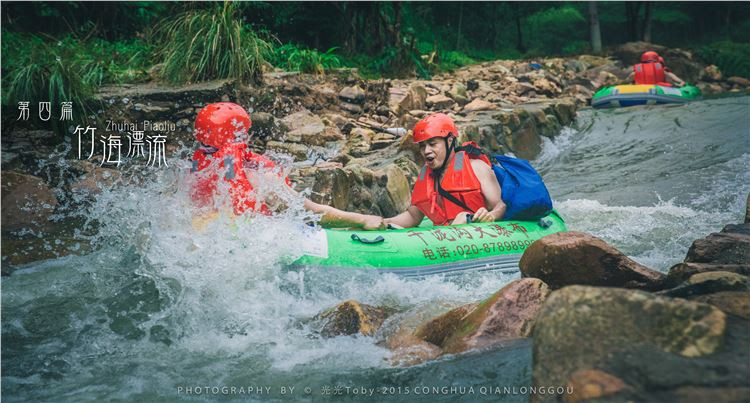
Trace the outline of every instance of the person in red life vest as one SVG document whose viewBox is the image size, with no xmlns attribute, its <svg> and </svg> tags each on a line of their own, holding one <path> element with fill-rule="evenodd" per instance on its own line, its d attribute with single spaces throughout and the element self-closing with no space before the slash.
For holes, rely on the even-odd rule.
<svg viewBox="0 0 750 403">
<path fill-rule="evenodd" d="M 199 111 L 195 124 L 195 137 L 201 144 L 192 157 L 192 171 L 196 176 L 191 192 L 191 197 L 195 205 L 200 208 L 207 208 L 215 214 L 214 198 L 220 189 L 220 179 L 226 182 L 234 214 L 239 215 L 250 212 L 268 215 L 272 214 L 272 210 L 269 206 L 269 200 L 255 200 L 253 191 L 260 176 L 265 176 L 266 180 L 277 180 L 281 178 L 274 162 L 262 155 L 253 153 L 248 147 L 249 131 L 252 123 L 248 114 L 241 106 L 228 102 L 211 103 Z M 377 229 L 385 227 L 381 217 L 344 212 L 329 206 L 321 205 L 305 198 L 304 205 L 306 209 L 323 215 L 321 225 L 335 226 L 340 223 L 346 223 L 352 226 L 368 229 Z M 297 196 L 288 178 L 282 178 L 286 184 L 281 190 Z"/>
<path fill-rule="evenodd" d="M 411 206 L 405 211 L 393 217 L 384 219 L 385 223 L 392 226 L 407 228 L 419 225 L 425 216 L 431 219 L 435 225 L 447 225 L 464 224 L 470 221 L 477 222 L 487 222 L 502 219 L 506 209 L 501 196 L 501 188 L 486 156 L 476 153 L 469 153 L 460 148 L 474 143 L 466 143 L 461 147 L 457 147 L 458 130 L 450 117 L 441 113 L 435 113 L 416 123 L 413 133 L 414 141 L 419 144 L 420 150 L 425 162 L 412 191 Z"/>
<path fill-rule="evenodd" d="M 646 51 L 641 57 L 641 63 L 634 65 L 632 71 L 626 80 L 628 82 L 634 82 L 635 84 L 672 86 L 673 84 L 679 87 L 684 86 L 686 83 L 673 73 L 665 66 L 663 58 L 653 51 Z"/>
</svg>

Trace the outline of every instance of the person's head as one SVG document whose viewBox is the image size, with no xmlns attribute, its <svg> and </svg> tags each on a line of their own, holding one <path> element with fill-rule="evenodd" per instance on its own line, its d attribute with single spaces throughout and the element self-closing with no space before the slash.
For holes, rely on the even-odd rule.
<svg viewBox="0 0 750 403">
<path fill-rule="evenodd" d="M 644 63 L 652 63 L 659 62 L 660 56 L 654 51 L 647 51 L 642 54 L 641 58 L 641 62 Z"/>
<path fill-rule="evenodd" d="M 453 120 L 447 115 L 441 113 L 437 113 L 428 116 L 421 120 L 415 125 L 413 133 L 414 142 L 418 143 L 421 152 L 427 166 L 433 170 L 442 169 L 455 148 L 455 143 L 458 136 L 458 131 Z"/>
<path fill-rule="evenodd" d="M 227 144 L 235 142 L 246 142 L 249 138 L 249 130 L 252 124 L 249 116 L 245 110 L 241 106 L 234 103 L 226 102 L 220 102 L 207 105 L 198 112 L 195 123 L 195 136 L 198 141 L 209 146 L 220 148 Z"/>
</svg>

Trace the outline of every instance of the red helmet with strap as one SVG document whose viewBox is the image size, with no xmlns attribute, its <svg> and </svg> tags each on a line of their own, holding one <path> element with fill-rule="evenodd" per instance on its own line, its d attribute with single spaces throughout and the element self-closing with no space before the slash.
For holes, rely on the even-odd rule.
<svg viewBox="0 0 750 403">
<path fill-rule="evenodd" d="M 445 114 L 441 113 L 435 113 L 424 118 L 415 125 L 413 133 L 413 139 L 416 144 L 434 137 L 440 137 L 444 138 L 450 136 L 458 137 L 458 131 L 453 120 Z"/>
<path fill-rule="evenodd" d="M 238 140 L 247 134 L 251 126 L 251 119 L 245 110 L 241 106 L 234 103 L 226 102 L 220 102 L 207 105 L 198 112 L 195 123 L 195 136 L 197 140 L 204 144 L 214 147 L 220 148 L 227 144 Z"/>
<path fill-rule="evenodd" d="M 642 63 L 653 62 L 659 62 L 659 60 L 660 56 L 654 51 L 648 51 L 643 53 L 641 57 L 641 61 Z"/>
</svg>

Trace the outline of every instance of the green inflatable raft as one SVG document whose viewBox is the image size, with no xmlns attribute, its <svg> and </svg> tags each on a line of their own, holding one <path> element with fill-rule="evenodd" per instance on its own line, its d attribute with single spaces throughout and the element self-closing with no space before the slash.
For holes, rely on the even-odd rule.
<svg viewBox="0 0 750 403">
<path fill-rule="evenodd" d="M 591 103 L 592 107 L 597 108 L 604 108 L 623 107 L 639 105 L 672 104 L 679 104 L 688 102 L 694 100 L 700 99 L 702 95 L 700 90 L 696 87 L 688 85 L 679 88 L 659 85 L 619 85 L 617 86 L 609 86 L 599 89 L 593 96 Z"/>
<path fill-rule="evenodd" d="M 321 229 L 315 232 L 301 248 L 305 255 L 288 265 L 292 268 L 312 267 L 335 270 L 363 269 L 406 276 L 421 276 L 435 274 L 454 273 L 467 270 L 498 270 L 506 272 L 516 272 L 522 254 L 534 241 L 544 236 L 566 230 L 564 220 L 554 211 L 546 217 L 536 221 L 502 221 L 486 223 L 474 223 L 455 226 L 435 227 L 427 220 L 415 228 L 378 231 L 362 231 Z"/>
</svg>

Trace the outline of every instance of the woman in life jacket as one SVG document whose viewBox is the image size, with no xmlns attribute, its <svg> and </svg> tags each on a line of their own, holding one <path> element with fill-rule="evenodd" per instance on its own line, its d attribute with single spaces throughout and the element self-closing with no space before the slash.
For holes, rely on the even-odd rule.
<svg viewBox="0 0 750 403">
<path fill-rule="evenodd" d="M 633 70 L 625 81 L 629 82 L 633 82 L 637 85 L 641 84 L 648 85 L 653 85 L 672 86 L 673 84 L 679 87 L 684 86 L 686 83 L 673 73 L 665 66 L 663 58 L 653 51 L 647 51 L 642 54 L 640 63 L 633 66 Z"/>
<path fill-rule="evenodd" d="M 272 214 L 271 201 L 275 201 L 274 195 L 268 195 L 262 200 L 256 200 L 257 195 L 255 189 L 259 180 L 270 181 L 284 180 L 285 186 L 278 186 L 274 189 L 293 197 L 300 197 L 291 187 L 291 183 L 288 178 L 283 177 L 273 161 L 262 155 L 253 153 L 248 147 L 247 143 L 250 139 L 249 130 L 252 123 L 248 114 L 241 106 L 228 102 L 211 103 L 199 111 L 195 123 L 195 136 L 200 145 L 193 155 L 191 172 L 195 175 L 190 193 L 193 203 L 204 212 L 198 219 L 197 227 L 202 227 L 206 220 L 216 216 L 218 207 L 214 201 L 220 192 L 226 189 L 233 213 L 238 216 L 247 213 Z M 343 222 L 351 226 L 367 229 L 375 229 L 384 228 L 382 217 L 346 212 L 305 199 L 303 207 L 315 213 L 322 214 L 321 225 L 328 226 L 336 226 Z"/>
<path fill-rule="evenodd" d="M 487 222 L 502 219 L 506 209 L 501 196 L 501 189 L 487 157 L 477 152 L 469 152 L 463 147 L 477 149 L 474 143 L 466 143 L 461 147 L 457 147 L 458 130 L 450 117 L 440 112 L 424 118 L 416 124 L 413 133 L 414 142 L 418 143 L 425 162 L 414 185 L 411 200 L 412 205 L 405 211 L 394 217 L 385 219 L 386 223 L 404 227 L 412 227 L 418 225 L 426 215 L 436 225 L 453 225 L 466 223 L 470 220 L 476 222 Z"/>
<path fill-rule="evenodd" d="M 458 131 L 452 119 L 445 114 L 437 113 L 427 117 L 416 124 L 413 133 L 413 140 L 419 144 L 425 163 L 415 183 L 411 198 L 411 206 L 405 211 L 393 217 L 384 219 L 384 223 L 396 227 L 408 228 L 419 225 L 425 216 L 431 219 L 435 225 L 449 225 L 464 224 L 470 221 L 483 222 L 499 220 L 505 214 L 506 206 L 502 200 L 501 189 L 496 176 L 491 168 L 489 159 L 478 152 L 471 152 L 479 149 L 472 143 L 467 143 L 460 147 L 456 146 Z"/>
</svg>

